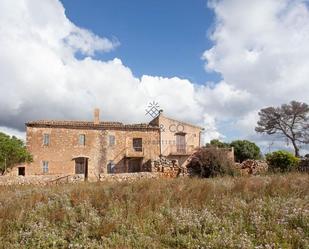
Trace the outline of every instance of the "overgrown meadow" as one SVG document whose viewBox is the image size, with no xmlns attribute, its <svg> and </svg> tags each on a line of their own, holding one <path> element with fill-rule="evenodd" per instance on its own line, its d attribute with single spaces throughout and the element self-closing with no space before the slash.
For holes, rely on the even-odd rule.
<svg viewBox="0 0 309 249">
<path fill-rule="evenodd" d="M 65 184 L 56 186 L 14 186 L 0 187 L 0 248 L 148 248 L 283 248 L 309 248 L 309 175 L 291 173 L 284 175 L 204 179 L 152 179 L 133 182 L 113 182 Z"/>
</svg>

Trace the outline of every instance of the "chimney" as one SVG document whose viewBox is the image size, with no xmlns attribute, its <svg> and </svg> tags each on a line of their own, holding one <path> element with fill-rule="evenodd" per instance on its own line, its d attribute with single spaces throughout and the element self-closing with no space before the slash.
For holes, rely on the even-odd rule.
<svg viewBox="0 0 309 249">
<path fill-rule="evenodd" d="M 94 124 L 99 124 L 100 120 L 99 116 L 100 114 L 100 109 L 99 108 L 95 108 L 94 111 Z"/>
</svg>

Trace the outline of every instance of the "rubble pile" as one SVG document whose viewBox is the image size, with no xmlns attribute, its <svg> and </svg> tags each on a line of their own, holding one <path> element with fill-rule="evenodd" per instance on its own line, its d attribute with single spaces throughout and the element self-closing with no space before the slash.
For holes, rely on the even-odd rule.
<svg viewBox="0 0 309 249">
<path fill-rule="evenodd" d="M 188 174 L 187 168 L 179 166 L 178 160 L 170 160 L 164 157 L 159 158 L 161 159 L 151 161 L 151 167 L 150 171 L 153 172 L 161 172 L 163 176 L 173 178 L 181 176 L 187 176 Z"/>
<path fill-rule="evenodd" d="M 240 169 L 241 175 L 255 175 L 263 173 L 266 173 L 268 169 L 268 165 L 265 161 L 248 159 L 239 164 L 240 163 L 236 164 L 236 168 Z"/>
</svg>

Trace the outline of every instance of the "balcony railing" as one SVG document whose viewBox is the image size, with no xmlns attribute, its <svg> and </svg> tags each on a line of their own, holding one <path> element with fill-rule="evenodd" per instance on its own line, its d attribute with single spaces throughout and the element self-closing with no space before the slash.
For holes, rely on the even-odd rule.
<svg viewBox="0 0 309 249">
<path fill-rule="evenodd" d="M 126 150 L 125 154 L 127 158 L 128 157 L 144 157 L 144 148 L 142 147 L 127 147 Z"/>
<path fill-rule="evenodd" d="M 169 154 L 172 155 L 189 155 L 193 153 L 194 151 L 194 146 L 192 145 L 169 145 Z"/>
</svg>

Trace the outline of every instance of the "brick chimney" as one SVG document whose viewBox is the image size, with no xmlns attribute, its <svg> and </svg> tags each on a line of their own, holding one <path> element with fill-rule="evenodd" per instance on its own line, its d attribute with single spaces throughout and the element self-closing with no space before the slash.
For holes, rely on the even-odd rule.
<svg viewBox="0 0 309 249">
<path fill-rule="evenodd" d="M 94 124 L 99 124 L 100 120 L 99 116 L 100 114 L 100 109 L 99 108 L 95 108 L 94 111 Z"/>
</svg>

